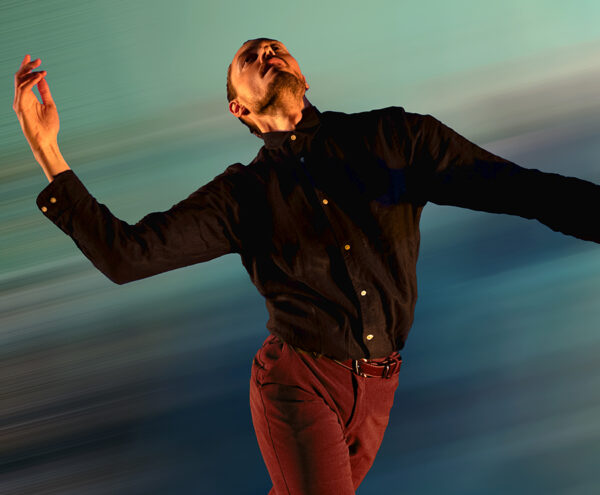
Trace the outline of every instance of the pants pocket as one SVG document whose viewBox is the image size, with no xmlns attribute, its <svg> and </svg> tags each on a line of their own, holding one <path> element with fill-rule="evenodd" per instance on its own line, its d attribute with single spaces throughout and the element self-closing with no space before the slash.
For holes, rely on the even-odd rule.
<svg viewBox="0 0 600 495">
<path fill-rule="evenodd" d="M 288 346 L 272 335 L 267 338 L 256 354 L 253 361 L 252 372 L 257 384 L 262 385 L 271 381 L 274 372 L 283 358 L 288 348 Z"/>
</svg>

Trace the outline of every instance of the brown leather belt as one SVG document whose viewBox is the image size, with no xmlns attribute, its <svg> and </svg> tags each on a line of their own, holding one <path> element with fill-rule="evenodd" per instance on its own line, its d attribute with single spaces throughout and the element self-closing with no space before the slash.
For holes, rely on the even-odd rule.
<svg viewBox="0 0 600 495">
<path fill-rule="evenodd" d="M 334 360 L 335 362 L 352 371 L 356 374 L 363 377 L 371 377 L 390 378 L 395 374 L 399 373 L 402 361 L 401 357 L 399 356 L 383 361 L 377 362 L 362 359 L 356 360 L 350 359 L 343 361 Z"/>
<path fill-rule="evenodd" d="M 340 361 L 332 358 L 327 358 L 350 370 L 356 374 L 363 377 L 369 377 L 390 378 L 395 374 L 399 373 L 402 361 L 400 354 L 396 351 L 387 359 L 380 361 L 375 361 L 364 359 L 349 359 L 344 361 Z M 297 351 L 317 358 L 322 356 L 328 357 L 318 353 L 304 350 L 295 346 L 291 346 Z"/>
</svg>

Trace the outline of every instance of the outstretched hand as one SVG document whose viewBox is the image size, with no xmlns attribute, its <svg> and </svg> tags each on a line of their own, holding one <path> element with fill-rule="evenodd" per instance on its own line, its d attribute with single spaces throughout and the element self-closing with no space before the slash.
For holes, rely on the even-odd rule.
<svg viewBox="0 0 600 495">
<path fill-rule="evenodd" d="M 13 108 L 21 125 L 24 134 L 34 152 L 42 147 L 56 142 L 59 129 L 59 120 L 58 113 L 47 82 L 45 79 L 46 71 L 31 72 L 42 63 L 40 58 L 30 62 L 30 55 L 26 55 L 19 69 L 15 74 L 15 94 Z M 33 91 L 33 87 L 36 83 L 43 102 L 41 104 Z"/>
</svg>

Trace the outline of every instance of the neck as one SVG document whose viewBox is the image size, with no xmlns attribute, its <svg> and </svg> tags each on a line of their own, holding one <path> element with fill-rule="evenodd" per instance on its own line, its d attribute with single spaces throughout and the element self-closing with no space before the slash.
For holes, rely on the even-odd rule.
<svg viewBox="0 0 600 495">
<path fill-rule="evenodd" d="M 254 123 L 261 133 L 265 133 L 279 131 L 288 131 L 293 130 L 302 118 L 302 110 L 312 105 L 304 95 L 302 99 L 290 101 L 283 105 L 273 113 L 254 116 Z"/>
</svg>

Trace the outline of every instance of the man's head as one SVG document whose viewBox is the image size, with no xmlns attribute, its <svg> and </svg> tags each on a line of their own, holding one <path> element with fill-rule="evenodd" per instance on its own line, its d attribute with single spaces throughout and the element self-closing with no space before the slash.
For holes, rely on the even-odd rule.
<svg viewBox="0 0 600 495">
<path fill-rule="evenodd" d="M 301 100 L 309 86 L 301 72 L 298 63 L 282 43 L 276 40 L 265 38 L 258 38 L 246 41 L 236 53 L 228 69 L 227 76 L 227 96 L 230 112 L 241 120 L 254 133 L 260 135 L 260 131 L 255 123 L 255 118 L 264 115 L 273 115 L 279 112 L 285 111 L 286 102 L 290 99 Z"/>
</svg>

